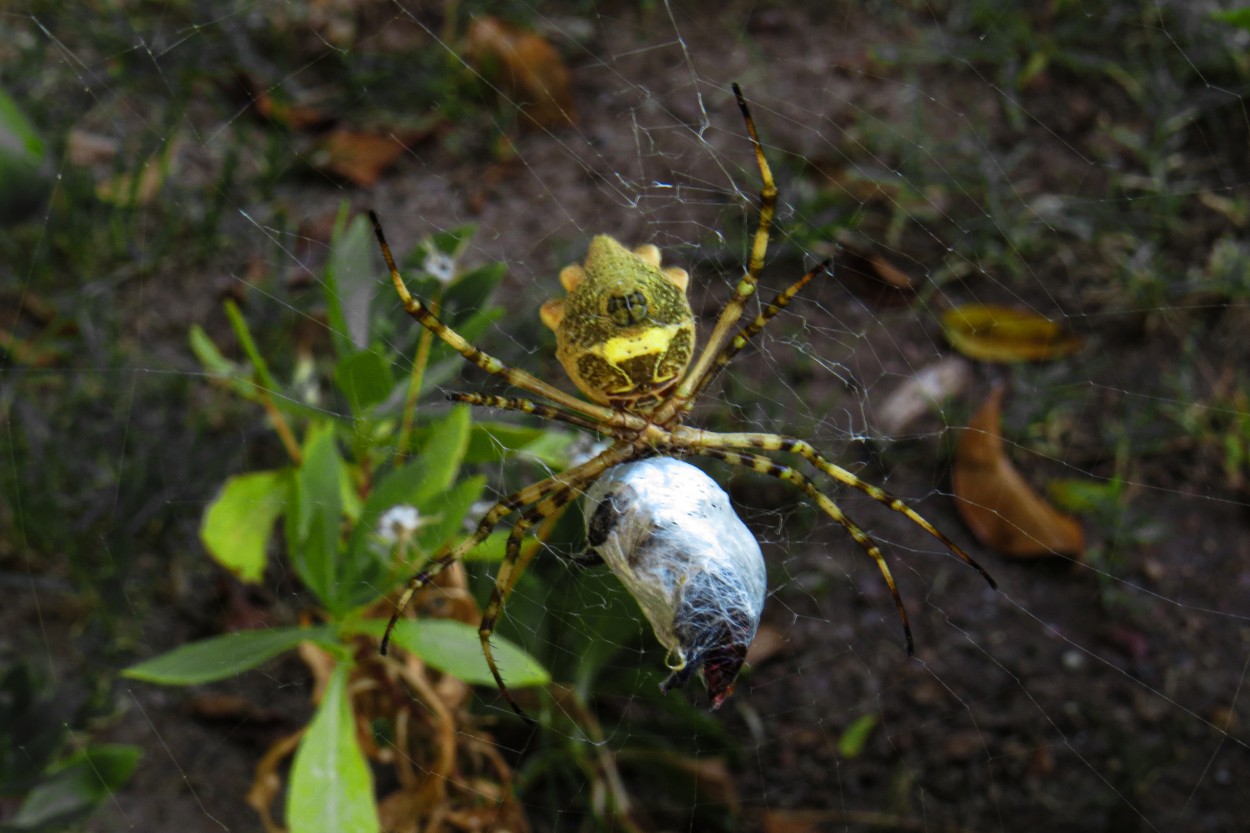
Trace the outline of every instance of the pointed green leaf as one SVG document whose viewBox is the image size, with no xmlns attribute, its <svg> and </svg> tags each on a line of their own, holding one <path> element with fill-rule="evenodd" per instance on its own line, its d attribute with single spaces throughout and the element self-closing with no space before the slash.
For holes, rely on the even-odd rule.
<svg viewBox="0 0 1250 833">
<path fill-rule="evenodd" d="M 370 350 L 361 350 L 344 356 L 337 364 L 335 370 L 335 382 L 347 398 L 353 413 L 358 414 L 388 397 L 394 388 L 395 384 L 389 363 L 377 352 Z"/>
<path fill-rule="evenodd" d="M 495 685 L 482 651 L 477 627 L 453 620 L 422 620 L 400 619 L 392 635 L 394 642 L 439 670 L 472 684 Z M 495 634 L 491 640 L 492 651 L 502 677 L 509 686 L 516 688 L 545 685 L 551 680 L 548 672 L 534 659 L 513 643 Z M 377 631 L 380 636 L 382 623 L 377 621 Z"/>
<path fill-rule="evenodd" d="M 372 776 L 356 735 L 356 728 L 347 691 L 347 666 L 340 664 L 331 675 L 318 708 L 295 754 L 287 798 L 286 820 L 292 833 L 322 833 L 329 830 L 338 833 L 373 833 L 380 829 Z"/>
<path fill-rule="evenodd" d="M 82 821 L 101 803 L 128 781 L 142 755 L 138 747 L 118 744 L 101 744 L 87 747 L 57 765 L 27 794 L 20 807 L 3 829 L 18 831 L 59 830 Z"/>
<path fill-rule="evenodd" d="M 316 594 L 321 602 L 336 612 L 341 612 L 342 601 L 339 597 L 344 588 L 335 580 L 343 508 L 341 495 L 342 465 L 332 426 L 317 426 L 310 432 L 296 480 L 299 521 L 297 541 L 290 542 L 292 563 L 304 584 Z"/>
<path fill-rule="evenodd" d="M 317 642 L 335 642 L 334 632 L 326 627 L 311 628 L 289 628 L 245 631 L 227 634 L 183 646 L 165 654 L 135 665 L 123 671 L 123 675 L 130 678 L 166 685 L 195 685 L 235 676 L 253 668 L 306 640 Z"/>
<path fill-rule="evenodd" d="M 506 273 L 506 265 L 501 263 L 492 263 L 459 276 L 443 293 L 443 307 L 448 313 L 448 322 L 457 328 L 473 314 L 486 310 L 490 298 Z"/>
<path fill-rule="evenodd" d="M 452 409 L 444 419 L 434 424 L 424 435 L 425 439 L 416 454 L 408 461 L 380 478 L 366 501 L 353 533 L 349 550 L 353 553 L 362 553 L 368 537 L 375 534 L 378 522 L 385 511 L 396 505 L 410 505 L 423 510 L 433 498 L 449 489 L 458 474 L 468 443 L 471 418 L 467 406 L 459 406 Z"/>
<path fill-rule="evenodd" d="M 470 463 L 499 461 L 514 455 L 522 455 L 531 457 L 555 468 L 565 468 L 569 461 L 568 447 L 581 436 L 571 432 L 542 427 L 526 426 L 497 422 L 485 422 L 478 420 L 473 425 L 465 462 Z"/>
<path fill-rule="evenodd" d="M 258 384 L 264 389 L 273 393 L 279 393 L 281 389 L 272 375 L 265 360 L 251 335 L 250 330 L 237 305 L 231 300 L 227 300 L 224 305 L 225 311 L 241 347 L 253 367 Z"/>
<path fill-rule="evenodd" d="M 209 376 L 227 382 L 235 394 L 250 401 L 258 399 L 256 388 L 245 366 L 241 365 L 226 358 L 207 334 L 199 325 L 193 325 L 189 334 L 189 341 L 191 349 Z"/>
<path fill-rule="evenodd" d="M 421 511 L 428 520 L 417 532 L 417 542 L 427 554 L 436 551 L 447 541 L 467 535 L 465 528 L 466 517 L 472 507 L 480 498 L 485 485 L 485 476 L 476 476 L 466 479 L 422 504 Z"/>
<path fill-rule="evenodd" d="M 287 505 L 291 472 L 286 470 L 256 472 L 229 478 L 205 512 L 200 531 L 201 539 L 209 553 L 216 561 L 244 581 L 255 582 L 261 580 L 267 561 L 266 546 L 274 524 Z"/>
<path fill-rule="evenodd" d="M 369 311 L 372 297 L 377 287 L 377 274 L 374 268 L 374 244 L 370 226 L 363 215 L 358 214 L 346 223 L 348 204 L 344 201 L 333 233 L 329 258 L 324 277 L 327 316 L 336 352 L 340 356 L 345 356 L 354 350 L 364 349 L 369 343 Z"/>
</svg>

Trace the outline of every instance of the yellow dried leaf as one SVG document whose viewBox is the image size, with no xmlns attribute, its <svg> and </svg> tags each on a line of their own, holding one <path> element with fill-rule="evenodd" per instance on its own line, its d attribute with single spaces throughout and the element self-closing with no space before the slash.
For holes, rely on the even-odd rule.
<svg viewBox="0 0 1250 833">
<path fill-rule="evenodd" d="M 1081 345 L 1079 339 L 1064 332 L 1059 325 L 1038 314 L 998 305 L 967 305 L 947 311 L 942 317 L 942 326 L 949 341 L 958 351 L 971 358 L 987 362 L 1010 363 L 1054 359 L 1073 352 Z"/>
<path fill-rule="evenodd" d="M 1006 456 L 1000 430 L 1003 387 L 995 388 L 962 435 L 956 450 L 952 482 L 957 507 L 961 516 L 980 542 L 1005 555 L 1021 558 L 1068 555 L 1080 558 L 1084 551 L 1083 531 L 1077 520 L 1058 511 L 1031 488 Z"/>
</svg>

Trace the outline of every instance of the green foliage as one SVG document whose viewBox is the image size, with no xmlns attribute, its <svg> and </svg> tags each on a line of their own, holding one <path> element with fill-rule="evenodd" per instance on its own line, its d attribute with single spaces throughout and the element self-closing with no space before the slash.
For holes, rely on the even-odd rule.
<svg viewBox="0 0 1250 833">
<path fill-rule="evenodd" d="M 856 758 L 862 754 L 873 731 L 881 720 L 877 714 L 865 714 L 855 719 L 846 729 L 839 738 L 838 743 L 839 755 L 844 759 L 848 760 Z"/>
<path fill-rule="evenodd" d="M 378 830 L 373 782 L 358 736 L 348 681 L 366 664 L 378 661 L 376 639 L 382 635 L 389 607 L 377 604 L 404 573 L 463 536 L 467 518 L 486 481 L 461 471 L 472 448 L 473 462 L 497 464 L 518 451 L 564 466 L 572 436 L 543 430 L 473 424 L 468 406 L 422 407 L 422 394 L 455 371 L 462 358 L 448 351 L 416 349 L 418 359 L 402 374 L 411 341 L 383 319 L 370 321 L 372 296 L 391 289 L 379 283 L 368 223 L 339 215 L 322 284 L 333 355 L 329 361 L 266 356 L 238 305 L 227 301 L 225 311 L 243 359 L 234 361 L 198 327 L 190 332 L 190 346 L 209 376 L 229 393 L 262 406 L 291 458 L 287 466 L 229 477 L 202 517 L 201 537 L 210 556 L 244 582 L 261 582 L 274 553 L 274 528 L 280 524 L 285 555 L 325 624 L 228 634 L 187 645 L 127 669 L 127 677 L 165 685 L 201 684 L 241 674 L 307 641 L 326 651 L 333 663 L 322 700 L 296 751 L 287 797 L 287 823 L 291 830 Z M 423 243 L 414 288 L 441 305 L 444 317 L 468 337 L 485 329 L 500 313 L 487 305 L 505 270 L 498 263 L 459 274 L 455 264 L 472 231 L 466 227 Z M 493 684 L 475 627 L 454 621 L 403 621 L 393 634 L 395 643 L 436 668 L 471 683 Z M 496 637 L 493 650 L 512 687 L 545 686 L 551 678 L 541 664 L 509 641 Z M 339 400 L 328 405 L 307 392 L 334 390 Z M 371 638 L 371 650 L 358 651 L 361 637 Z M 321 368 L 322 384 L 309 377 Z"/>
<path fill-rule="evenodd" d="M 86 744 L 67 754 L 65 748 L 70 728 L 82 722 L 74 705 L 59 691 L 51 691 L 39 683 L 26 665 L 11 666 L 0 680 L 0 798 L 14 800 L 16 809 L 0 826 L 0 833 L 31 833 L 61 830 L 86 820 L 95 809 L 128 781 L 141 755 L 137 747 L 111 744 Z"/>
<path fill-rule="evenodd" d="M 322 696 L 322 700 L 301 742 L 293 763 L 287 803 L 287 820 L 292 830 L 331 830 L 343 833 L 371 833 L 381 828 L 374 800 L 373 778 L 364 755 L 357 741 L 355 722 L 347 692 L 348 668 L 339 664 L 332 674 Z"/>
<path fill-rule="evenodd" d="M 495 684 L 482 653 L 477 627 L 452 620 L 400 620 L 392 636 L 396 644 L 420 657 L 431 666 L 469 683 L 488 685 Z M 512 688 L 547 685 L 550 681 L 549 673 L 535 660 L 508 640 L 494 635 L 491 643 L 494 657 L 501 673 Z M 380 630 L 375 626 L 370 628 L 374 635 L 380 636 Z"/>
<path fill-rule="evenodd" d="M 257 630 L 226 634 L 177 648 L 173 651 L 131 667 L 124 672 L 125 677 L 167 685 L 197 685 L 235 676 L 253 668 L 307 640 L 331 647 L 337 643 L 334 629 L 323 626 L 315 628 L 281 628 L 270 630 Z"/>
</svg>

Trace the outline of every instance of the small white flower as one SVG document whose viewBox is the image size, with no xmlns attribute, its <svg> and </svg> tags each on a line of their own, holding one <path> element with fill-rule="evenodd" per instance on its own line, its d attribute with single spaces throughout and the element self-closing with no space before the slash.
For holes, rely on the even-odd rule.
<svg viewBox="0 0 1250 833">
<path fill-rule="evenodd" d="M 422 270 L 432 276 L 441 283 L 445 285 L 451 282 L 455 276 L 456 262 L 454 258 L 444 253 L 436 251 L 428 251 L 422 264 Z"/>
<path fill-rule="evenodd" d="M 385 512 L 379 520 L 376 532 L 379 538 L 389 545 L 404 541 L 410 540 L 415 532 L 426 520 L 422 518 L 418 509 L 414 506 L 401 504 L 392 507 Z"/>
</svg>

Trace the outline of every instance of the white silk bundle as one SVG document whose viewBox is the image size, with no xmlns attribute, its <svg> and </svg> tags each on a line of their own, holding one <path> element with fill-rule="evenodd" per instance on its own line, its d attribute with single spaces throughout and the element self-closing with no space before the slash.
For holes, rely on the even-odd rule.
<svg viewBox="0 0 1250 833">
<path fill-rule="evenodd" d="M 606 563 L 636 600 L 661 643 L 670 651 L 667 663 L 673 673 L 661 685 L 663 692 L 682 684 L 698 669 L 704 677 L 714 709 L 728 697 L 758 626 L 766 592 L 766 570 L 759 544 L 733 510 L 727 494 L 708 475 L 690 464 L 672 458 L 656 457 L 616 466 L 594 483 L 584 499 L 589 552 Z"/>
</svg>

